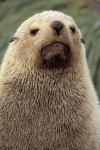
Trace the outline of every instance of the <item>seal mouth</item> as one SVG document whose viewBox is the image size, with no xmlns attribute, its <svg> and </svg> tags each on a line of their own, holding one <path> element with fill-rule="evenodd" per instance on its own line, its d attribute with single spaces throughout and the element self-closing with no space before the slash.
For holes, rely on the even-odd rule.
<svg viewBox="0 0 100 150">
<path fill-rule="evenodd" d="M 52 69 L 54 68 L 56 69 L 65 68 L 68 63 L 69 63 L 70 53 L 70 48 L 69 44 L 64 43 L 59 41 L 55 41 L 48 45 L 44 45 L 46 46 L 42 47 L 41 51 L 42 61 L 42 66 L 46 68 Z"/>
</svg>

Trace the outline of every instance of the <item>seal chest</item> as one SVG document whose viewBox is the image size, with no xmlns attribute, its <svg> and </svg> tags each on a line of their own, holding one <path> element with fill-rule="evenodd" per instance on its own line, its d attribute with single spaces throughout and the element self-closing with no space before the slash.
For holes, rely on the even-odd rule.
<svg viewBox="0 0 100 150">
<path fill-rule="evenodd" d="M 46 11 L 39 14 L 34 15 L 23 23 L 19 28 L 12 39 L 4 58 L 1 68 L 0 75 L 0 145 L 0 150 L 6 149 L 19 150 L 32 150 L 30 149 L 39 150 L 99 150 L 100 130 L 99 114 L 100 112 L 98 105 L 98 100 L 92 83 L 90 77 L 89 73 L 86 59 L 85 54 L 84 41 L 79 29 L 72 18 L 60 12 L 54 11 Z"/>
</svg>

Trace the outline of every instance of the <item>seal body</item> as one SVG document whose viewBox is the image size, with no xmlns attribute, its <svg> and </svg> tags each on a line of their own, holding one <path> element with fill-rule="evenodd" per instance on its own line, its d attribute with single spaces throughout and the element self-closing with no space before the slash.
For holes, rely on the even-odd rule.
<svg viewBox="0 0 100 150">
<path fill-rule="evenodd" d="M 100 150 L 100 110 L 98 102 L 98 98 L 91 80 L 89 72 L 85 55 L 85 50 L 81 34 L 74 21 L 71 17 L 64 14 L 60 12 L 52 11 L 46 11 L 30 18 L 21 25 L 15 34 L 13 40 L 9 46 L 4 58 L 1 68 L 0 75 L 0 150 L 70 150 Z"/>
</svg>

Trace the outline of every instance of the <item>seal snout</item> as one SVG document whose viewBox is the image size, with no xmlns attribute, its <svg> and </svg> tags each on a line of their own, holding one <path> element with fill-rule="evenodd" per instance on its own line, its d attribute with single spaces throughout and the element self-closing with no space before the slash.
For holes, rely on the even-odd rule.
<svg viewBox="0 0 100 150">
<path fill-rule="evenodd" d="M 70 45 L 68 41 L 65 41 L 63 33 L 64 33 L 63 30 L 64 32 L 65 25 L 62 21 L 58 20 L 53 20 L 50 24 L 49 28 L 50 27 L 52 29 L 53 33 L 53 38 L 52 42 L 47 43 L 47 45 L 42 46 L 40 53 L 40 64 L 42 67 L 43 68 L 54 69 L 54 68 L 58 69 L 62 68 L 66 68 L 66 66 L 70 64 L 71 53 L 71 49 Z"/>
<path fill-rule="evenodd" d="M 52 22 L 51 26 L 52 28 L 58 37 L 60 35 L 62 28 L 63 30 L 64 25 L 61 21 L 57 20 L 56 20 Z"/>
</svg>

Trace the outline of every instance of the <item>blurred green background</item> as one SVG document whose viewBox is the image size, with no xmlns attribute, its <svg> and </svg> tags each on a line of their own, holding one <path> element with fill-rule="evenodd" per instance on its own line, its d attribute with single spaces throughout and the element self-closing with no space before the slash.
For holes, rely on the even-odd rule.
<svg viewBox="0 0 100 150">
<path fill-rule="evenodd" d="M 2 62 L 2 58 L 7 48 L 10 39 L 15 32 L 18 26 L 26 19 L 36 13 L 45 10 L 50 10 L 50 9 L 63 11 L 63 12 L 68 14 L 72 16 L 76 21 L 78 25 L 82 32 L 86 42 L 87 56 L 88 62 L 91 72 L 92 77 L 97 91 L 100 98 L 100 0 L 0 0 L 0 63 Z"/>
</svg>

